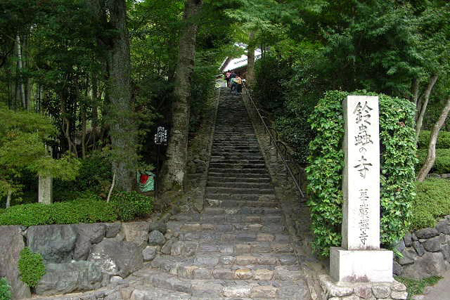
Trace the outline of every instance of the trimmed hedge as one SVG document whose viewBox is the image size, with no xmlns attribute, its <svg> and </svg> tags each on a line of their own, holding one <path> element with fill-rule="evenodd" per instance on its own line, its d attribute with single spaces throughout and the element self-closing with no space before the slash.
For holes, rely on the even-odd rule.
<svg viewBox="0 0 450 300">
<path fill-rule="evenodd" d="M 436 224 L 436 220 L 447 215 L 450 215 L 450 180 L 446 179 L 430 178 L 422 182 L 416 182 L 417 194 L 412 206 L 412 215 L 410 229 L 415 230 L 430 227 L 434 227 Z"/>
<path fill-rule="evenodd" d="M 119 219 L 123 221 L 130 221 L 134 220 L 138 218 L 144 218 L 150 215 L 152 211 L 153 207 L 153 201 L 149 201 L 148 197 L 143 195 L 136 192 L 121 192 L 116 194 L 112 198 L 112 202 L 114 203 L 117 214 Z"/>
<path fill-rule="evenodd" d="M 329 91 L 319 102 L 309 120 L 316 137 L 309 145 L 311 155 L 308 159 L 310 165 L 306 168 L 308 180 L 309 205 L 311 210 L 312 228 L 315 238 L 313 245 L 316 252 L 323 256 L 328 256 L 330 246 L 340 246 L 341 240 L 342 207 L 343 203 L 342 184 L 342 174 L 344 166 L 344 153 L 342 146 L 344 135 L 344 124 L 342 102 L 349 94 L 373 95 L 377 94 L 358 91 L 354 93 L 339 91 Z M 414 199 L 415 183 L 416 145 L 414 123 L 415 108 L 409 101 L 380 94 L 380 129 L 381 155 L 381 239 L 383 244 L 390 247 L 403 237 L 410 225 L 411 203 Z"/>
<path fill-rule="evenodd" d="M 11 288 L 6 279 L 7 278 L 0 278 L 0 300 L 11 300 L 12 297 Z"/>
<path fill-rule="evenodd" d="M 438 136 L 438 140 L 436 145 L 436 149 L 450 149 L 450 132 L 441 130 Z M 419 138 L 418 145 L 419 149 L 428 149 L 430 139 L 431 131 L 426 130 L 422 130 L 419 136 Z"/>
<path fill-rule="evenodd" d="M 38 203 L 13 206 L 0 215 L 0 225 L 18 225 L 27 226 L 59 224 L 93 223 L 100 222 L 129 221 L 147 216 L 152 212 L 152 208 L 153 198 L 143 196 L 136 192 L 120 193 L 114 196 L 114 200 L 109 203 L 102 200 L 84 199 L 80 199 L 67 202 L 54 203 L 50 205 Z"/>
<path fill-rule="evenodd" d="M 443 174 L 450 173 L 450 149 L 436 149 L 436 159 L 434 165 L 431 170 L 434 173 Z M 418 172 L 423 165 L 426 159 L 428 154 L 428 150 L 426 149 L 420 149 L 417 151 L 417 155 L 419 160 L 417 166 L 416 164 L 416 169 Z"/>
</svg>

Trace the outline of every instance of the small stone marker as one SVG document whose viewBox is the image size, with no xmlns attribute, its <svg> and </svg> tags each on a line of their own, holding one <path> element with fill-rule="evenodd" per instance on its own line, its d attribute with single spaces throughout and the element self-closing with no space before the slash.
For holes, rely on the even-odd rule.
<svg viewBox="0 0 450 300">
<path fill-rule="evenodd" d="M 345 136 L 344 142 L 345 160 L 345 165 L 343 177 L 343 187 L 344 199 L 342 233 L 342 247 L 332 247 L 330 257 L 330 275 L 337 282 L 392 282 L 393 252 L 380 249 L 380 154 L 379 131 L 379 111 L 378 96 L 349 96 L 344 100 Z"/>
<path fill-rule="evenodd" d="M 41 203 L 48 204 L 52 204 L 53 200 L 53 178 L 49 176 L 39 176 L 38 193 L 38 202 Z"/>
</svg>

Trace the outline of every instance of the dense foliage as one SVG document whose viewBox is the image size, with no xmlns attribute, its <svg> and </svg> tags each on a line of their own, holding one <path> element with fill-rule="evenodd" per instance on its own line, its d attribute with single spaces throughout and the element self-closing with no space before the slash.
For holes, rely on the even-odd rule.
<svg viewBox="0 0 450 300">
<path fill-rule="evenodd" d="M 448 195 L 450 194 L 450 181 L 446 179 L 440 179 L 430 178 L 422 182 L 417 182 L 417 194 L 416 198 L 413 202 L 412 209 L 411 229 L 413 230 L 430 227 L 434 227 L 436 224 L 436 220 L 447 215 L 450 215 L 450 199 Z"/>
<path fill-rule="evenodd" d="M 142 218 L 148 217 L 152 211 L 153 205 L 153 198 L 150 198 L 136 192 L 121 192 L 114 195 L 112 199 L 112 203 L 114 204 L 118 219 L 122 221 L 130 221 Z"/>
<path fill-rule="evenodd" d="M 342 206 L 343 202 L 342 185 L 342 173 L 344 165 L 344 153 L 342 149 L 344 134 L 344 126 L 342 102 L 350 93 L 338 91 L 329 91 L 319 102 L 310 118 L 311 127 L 315 134 L 315 138 L 310 145 L 309 167 L 307 167 L 309 202 L 312 218 L 312 227 L 315 237 L 314 248 L 321 255 L 328 256 L 330 246 L 340 246 L 341 238 Z M 411 203 L 414 198 L 414 182 L 415 178 L 414 167 L 416 160 L 415 154 L 416 148 L 414 130 L 414 106 L 406 100 L 395 98 L 380 94 L 380 131 L 381 153 L 381 240 L 384 245 L 390 246 L 403 236 L 410 224 L 411 210 Z M 368 92 L 357 92 L 353 94 L 376 95 Z"/>
<path fill-rule="evenodd" d="M 46 273 L 44 262 L 42 255 L 38 253 L 34 253 L 30 248 L 26 247 L 20 252 L 20 259 L 19 257 L 18 267 L 21 280 L 30 287 L 36 287 L 41 279 Z"/>
<path fill-rule="evenodd" d="M 6 278 L 0 278 L 0 300 L 11 300 L 12 295 L 11 290 L 11 288 Z"/>
<path fill-rule="evenodd" d="M 148 216 L 152 212 L 153 204 L 153 198 L 142 196 L 136 192 L 124 193 L 114 195 L 113 201 L 109 203 L 92 194 L 87 194 L 84 199 L 80 198 L 72 201 L 56 203 L 50 205 L 46 205 L 38 203 L 13 206 L 0 215 L 0 225 L 17 225 L 28 226 L 58 224 L 92 223 L 101 222 L 130 221 Z"/>
<path fill-rule="evenodd" d="M 448 148 L 446 149 L 436 149 L 436 160 L 431 170 L 432 173 L 442 174 L 446 174 L 450 173 L 450 149 Z M 428 153 L 428 149 L 419 149 L 417 153 L 418 154 L 418 158 L 419 160 L 417 165 L 416 166 L 416 170 L 419 170 L 423 165 L 427 158 Z"/>
<path fill-rule="evenodd" d="M 439 134 L 436 146 L 436 149 L 450 149 L 450 132 L 446 131 L 441 131 Z M 431 131 L 427 130 L 423 130 L 420 134 L 418 143 L 418 147 L 421 149 L 427 149 L 429 144 Z"/>
</svg>

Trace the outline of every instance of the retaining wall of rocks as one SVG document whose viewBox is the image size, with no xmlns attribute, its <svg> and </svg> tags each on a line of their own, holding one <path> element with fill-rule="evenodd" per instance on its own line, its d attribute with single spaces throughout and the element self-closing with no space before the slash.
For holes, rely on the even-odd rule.
<svg viewBox="0 0 450 300">
<path fill-rule="evenodd" d="M 160 251 L 169 254 L 175 241 L 171 234 L 167 232 L 166 224 L 159 222 L 147 222 L 143 222 L 58 225 L 49 225 L 25 227 L 21 226 L 0 226 L 0 277 L 6 277 L 11 285 L 14 299 L 31 298 L 31 292 L 41 295 L 52 295 L 94 290 L 107 285 L 111 282 L 117 282 L 143 267 L 144 262 L 153 260 Z M 34 252 L 42 254 L 47 272 L 33 291 L 20 280 L 18 268 L 19 253 L 24 247 L 28 247 Z"/>
<path fill-rule="evenodd" d="M 439 221 L 435 227 L 422 229 L 406 235 L 401 242 L 397 246 L 397 250 L 401 253 L 403 257 L 396 257 L 394 263 L 394 274 L 405 277 L 417 279 L 421 279 L 432 276 L 439 276 L 444 274 L 446 270 L 450 269 L 450 215 Z"/>
</svg>

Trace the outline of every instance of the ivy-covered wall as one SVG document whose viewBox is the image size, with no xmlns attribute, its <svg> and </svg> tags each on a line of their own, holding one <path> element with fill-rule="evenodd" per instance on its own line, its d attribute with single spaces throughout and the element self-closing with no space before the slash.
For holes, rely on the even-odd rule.
<svg viewBox="0 0 450 300">
<path fill-rule="evenodd" d="M 328 256 L 330 246 L 341 246 L 341 231 L 343 198 L 342 189 L 342 173 L 344 166 L 344 152 L 342 146 L 344 135 L 344 124 L 342 102 L 348 95 L 378 95 L 362 91 L 350 93 L 341 91 L 329 91 L 319 102 L 309 120 L 316 138 L 309 144 L 310 154 L 308 159 L 309 165 L 307 169 L 309 199 L 308 204 L 311 210 L 312 229 L 315 236 L 314 249 L 322 256 Z M 390 97 L 382 94 L 378 94 L 380 101 L 381 182 L 381 239 L 384 246 L 390 248 L 403 237 L 409 227 L 411 212 L 411 203 L 415 196 L 415 175 L 414 166 L 416 162 L 416 146 L 414 126 L 414 105 L 408 100 Z"/>
</svg>

